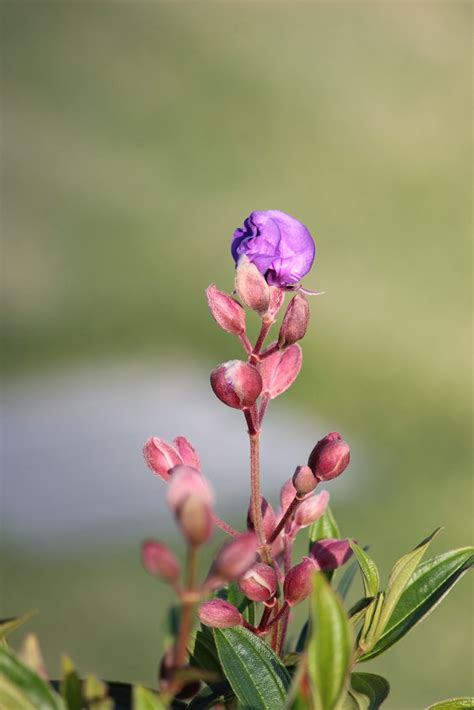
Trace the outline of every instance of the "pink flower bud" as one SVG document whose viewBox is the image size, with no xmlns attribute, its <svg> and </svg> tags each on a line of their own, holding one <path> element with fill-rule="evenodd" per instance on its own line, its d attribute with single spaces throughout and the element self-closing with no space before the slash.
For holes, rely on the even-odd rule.
<svg viewBox="0 0 474 710">
<path fill-rule="evenodd" d="M 270 301 L 266 316 L 269 320 L 274 321 L 280 310 L 284 302 L 285 298 L 285 291 L 278 287 L 270 287 Z"/>
<path fill-rule="evenodd" d="M 191 467 L 183 465 L 179 465 L 172 469 L 171 474 L 171 479 L 167 494 L 167 501 L 170 508 L 176 513 L 186 499 L 192 495 L 196 497 L 209 507 L 212 507 L 214 500 L 214 494 L 209 484 L 203 476 L 195 469 Z"/>
<path fill-rule="evenodd" d="M 179 563 L 173 554 L 166 546 L 155 540 L 150 539 L 142 543 L 141 550 L 141 554 L 143 566 L 149 574 L 159 577 L 167 582 L 173 583 L 178 579 L 180 572 L 180 567 Z"/>
<path fill-rule="evenodd" d="M 242 256 L 239 260 L 236 271 L 235 286 L 235 290 L 245 305 L 251 309 L 262 315 L 268 310 L 271 295 L 270 288 L 265 279 L 258 269 L 246 256 Z"/>
<path fill-rule="evenodd" d="M 330 480 L 342 474 L 349 464 L 350 458 L 350 449 L 348 444 L 341 438 L 340 434 L 336 432 L 332 432 L 319 441 L 314 448 L 311 453 L 308 460 L 308 465 L 312 470 L 315 476 L 319 480 Z"/>
<path fill-rule="evenodd" d="M 299 344 L 294 344 L 283 350 L 279 350 L 262 360 L 259 364 L 259 370 L 262 380 L 262 395 L 266 395 L 269 399 L 273 399 L 284 392 L 292 385 L 299 373 L 302 363 L 302 352 Z"/>
<path fill-rule="evenodd" d="M 256 563 L 239 579 L 239 586 L 241 590 L 250 600 L 260 602 L 265 602 L 276 594 L 278 583 L 276 574 L 273 568 L 266 564 L 262 563 Z"/>
<path fill-rule="evenodd" d="M 143 449 L 143 454 L 148 467 L 157 475 L 166 481 L 170 478 L 169 473 L 170 469 L 182 463 L 182 458 L 175 448 L 163 440 L 156 437 L 150 437 L 145 443 Z"/>
<path fill-rule="evenodd" d="M 196 495 L 191 495 L 185 499 L 176 512 L 176 519 L 182 533 L 190 545 L 194 546 L 198 546 L 207 542 L 212 535 L 213 527 L 213 522 L 212 511 L 210 507 L 207 503 L 203 502 L 202 498 Z"/>
<path fill-rule="evenodd" d="M 243 409 L 251 407 L 259 397 L 262 389 L 262 379 L 257 369 L 249 363 L 237 360 L 233 360 L 219 366 L 212 371 L 210 378 L 212 388 L 217 397 L 228 406 L 239 409 Z"/>
<path fill-rule="evenodd" d="M 221 328 L 226 331 L 237 336 L 245 332 L 245 311 L 239 303 L 229 295 L 217 289 L 216 284 L 211 284 L 206 291 L 208 303 L 211 314 Z"/>
<path fill-rule="evenodd" d="M 182 436 L 177 436 L 173 442 L 175 447 L 181 457 L 182 461 L 185 465 L 189 466 L 199 471 L 201 470 L 200 462 L 199 457 L 197 453 L 190 443 L 186 438 Z"/>
<path fill-rule="evenodd" d="M 241 577 L 256 561 L 258 541 L 256 536 L 252 531 L 238 536 L 232 541 L 224 545 L 218 552 L 211 569 L 210 577 L 216 577 L 225 581 L 233 581 Z"/>
<path fill-rule="evenodd" d="M 297 293 L 290 302 L 282 322 L 279 333 L 278 344 L 280 348 L 282 348 L 295 343 L 303 338 L 306 332 L 310 314 L 309 309 L 309 304 L 307 298 L 302 293 Z"/>
<path fill-rule="evenodd" d="M 314 490 L 317 484 L 317 481 L 311 469 L 307 466 L 298 466 L 296 469 L 292 479 L 292 483 L 299 498 L 303 498 Z"/>
<path fill-rule="evenodd" d="M 284 597 L 289 606 L 293 606 L 299 603 L 308 597 L 312 590 L 312 580 L 314 573 L 317 568 L 313 560 L 308 557 L 304 557 L 300 563 L 290 569 L 285 578 L 284 585 Z"/>
<path fill-rule="evenodd" d="M 311 548 L 310 555 L 314 560 L 318 569 L 323 570 L 334 570 L 341 566 L 351 557 L 353 553 L 348 539 L 324 539 L 314 543 Z"/>
<path fill-rule="evenodd" d="M 281 507 L 283 512 L 285 512 L 294 499 L 297 494 L 297 492 L 294 486 L 292 479 L 288 479 L 283 485 L 280 491 L 280 501 Z"/>
<path fill-rule="evenodd" d="M 215 628 L 226 628 L 241 625 L 243 624 L 243 617 L 237 608 L 228 602 L 220 599 L 214 599 L 202 604 L 198 612 L 199 619 L 203 625 Z"/>
<path fill-rule="evenodd" d="M 294 518 L 296 525 L 300 528 L 307 527 L 320 518 L 323 514 L 329 502 L 329 495 L 328 491 L 323 491 L 320 493 L 308 498 L 300 503 L 296 511 Z"/>
<path fill-rule="evenodd" d="M 276 526 L 276 517 L 273 508 L 263 496 L 261 496 L 261 505 L 263 528 L 267 540 L 271 535 Z M 252 505 L 249 505 L 247 520 L 247 528 L 252 531 L 255 529 L 254 525 Z"/>
</svg>

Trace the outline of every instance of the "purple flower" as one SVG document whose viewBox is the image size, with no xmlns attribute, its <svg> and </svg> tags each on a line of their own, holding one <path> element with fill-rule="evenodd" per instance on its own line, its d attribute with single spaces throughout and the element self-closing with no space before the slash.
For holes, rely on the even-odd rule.
<svg viewBox="0 0 474 710">
<path fill-rule="evenodd" d="M 237 265 L 241 256 L 246 255 L 250 262 L 254 263 L 270 285 L 283 288 L 294 284 L 301 280 L 310 270 L 315 256 L 315 246 L 313 238 L 307 228 L 293 217 L 283 212 L 274 210 L 252 212 L 241 227 L 234 232 L 231 249 L 232 255 Z"/>
</svg>

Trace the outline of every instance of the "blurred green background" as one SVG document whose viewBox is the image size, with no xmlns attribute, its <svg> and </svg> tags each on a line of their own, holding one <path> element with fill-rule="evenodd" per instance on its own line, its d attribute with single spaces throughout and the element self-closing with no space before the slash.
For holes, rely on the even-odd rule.
<svg viewBox="0 0 474 710">
<path fill-rule="evenodd" d="M 463 2 L 293 2 L 2 2 L 3 223 L 4 231 L 3 362 L 8 385 L 84 366 L 139 359 L 160 366 L 178 356 L 206 369 L 241 352 L 208 318 L 203 289 L 213 280 L 223 289 L 232 288 L 233 266 L 228 255 L 231 234 L 252 209 L 281 209 L 300 218 L 316 236 L 317 262 L 305 285 L 327 292 L 312 303 L 312 326 L 304 344 L 305 362 L 301 378 L 285 402 L 307 417 L 323 418 L 332 429 L 349 430 L 369 453 L 366 476 L 352 500 L 332 504 L 344 532 L 372 545 L 371 552 L 386 573 L 390 563 L 441 523 L 446 528 L 432 552 L 468 544 L 472 529 L 470 362 L 471 5 Z M 72 554 L 41 555 L 3 545 L 2 614 L 40 607 L 41 614 L 30 627 L 38 631 L 51 672 L 57 673 L 60 650 L 69 652 L 83 671 L 94 670 L 106 678 L 152 682 L 162 640 L 162 615 L 168 596 L 139 570 L 135 539 L 115 546 L 97 541 Z M 472 650 L 469 617 L 472 586 L 465 579 L 426 623 L 386 655 L 363 668 L 385 674 L 393 688 L 386 710 L 410 710 L 472 690 Z"/>
</svg>

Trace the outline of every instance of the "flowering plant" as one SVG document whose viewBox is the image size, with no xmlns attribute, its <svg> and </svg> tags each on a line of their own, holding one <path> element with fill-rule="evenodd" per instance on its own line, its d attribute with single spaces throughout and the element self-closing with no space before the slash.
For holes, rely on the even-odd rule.
<svg viewBox="0 0 474 710">
<path fill-rule="evenodd" d="M 355 539 L 342 537 L 329 505 L 329 494 L 321 485 L 344 474 L 350 463 L 350 445 L 335 431 L 320 438 L 304 463 L 297 465 L 292 476 L 282 482 L 277 510 L 262 494 L 260 483 L 260 435 L 269 403 L 288 389 L 298 377 L 302 363 L 301 340 L 305 337 L 310 315 L 308 293 L 299 282 L 311 269 L 316 249 L 309 230 L 294 218 L 279 211 L 253 212 L 234 233 L 231 250 L 236 266 L 234 291 L 231 295 L 211 284 L 206 291 L 210 312 L 219 327 L 239 339 L 246 357 L 219 364 L 211 373 L 210 384 L 217 398 L 227 406 L 241 411 L 248 434 L 250 454 L 250 501 L 246 520 L 236 529 L 215 514 L 213 490 L 201 471 L 199 456 L 188 440 L 180 435 L 171 444 L 152 435 L 142 449 L 148 467 L 167 484 L 167 500 L 187 549 L 185 571 L 167 546 L 155 539 L 145 540 L 140 551 L 146 572 L 172 587 L 178 601 L 172 612 L 172 627 L 159 668 L 159 686 L 156 692 L 137 686 L 132 693 L 136 710 L 166 708 L 213 708 L 349 710 L 378 709 L 389 694 L 389 682 L 380 676 L 358 670 L 363 663 L 387 651 L 425 617 L 473 564 L 473 548 L 465 547 L 421 561 L 438 529 L 394 563 L 384 589 L 375 562 Z M 114 684 L 107 685 L 91 677 L 81 682 L 70 662 L 66 660 L 59 693 L 48 684 L 36 640 L 29 636 L 20 659 L 7 649 L 0 653 L 0 706 L 9 710 L 20 708 L 108 708 L 129 707 L 131 700 Z M 198 558 L 203 546 L 209 543 L 217 527 L 230 538 L 216 552 L 208 573 L 200 576 Z M 309 601 L 309 619 L 289 637 L 293 606 Z M 247 335 L 245 307 L 260 318 L 260 331 L 254 345 Z M 358 569 L 362 580 L 363 596 L 349 608 L 345 600 Z M 304 529 L 308 537 L 308 554 L 295 561 L 294 542 Z M 292 294 L 273 341 L 265 344 L 283 308 L 287 292 Z M 473 707 L 469 698 L 459 698 L 430 707 Z M 25 621 L 25 617 L 4 622 L 0 627 L 1 637 Z"/>
</svg>

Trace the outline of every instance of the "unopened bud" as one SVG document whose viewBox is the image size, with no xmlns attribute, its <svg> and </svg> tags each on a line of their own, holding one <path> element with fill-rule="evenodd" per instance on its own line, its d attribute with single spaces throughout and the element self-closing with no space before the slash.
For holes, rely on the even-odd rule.
<svg viewBox="0 0 474 710">
<path fill-rule="evenodd" d="M 261 507 L 263 528 L 266 539 L 269 539 L 276 526 L 276 517 L 273 508 L 263 496 L 261 496 Z M 255 527 L 253 516 L 253 507 L 250 501 L 247 518 L 247 525 L 248 529 L 253 531 Z"/>
<path fill-rule="evenodd" d="M 300 563 L 290 569 L 285 578 L 284 585 L 284 597 L 289 606 L 293 606 L 299 603 L 308 597 L 312 590 L 312 581 L 314 573 L 317 568 L 313 560 L 308 557 L 304 557 Z"/>
<path fill-rule="evenodd" d="M 293 483 L 292 479 L 288 479 L 283 485 L 280 491 L 280 501 L 281 507 L 283 512 L 285 512 L 293 501 L 297 493 Z"/>
<path fill-rule="evenodd" d="M 284 302 L 285 296 L 285 291 L 278 287 L 270 287 L 270 300 L 267 312 L 265 315 L 268 320 L 274 321 L 280 310 Z"/>
<path fill-rule="evenodd" d="M 178 509 L 176 513 L 176 519 L 182 533 L 190 545 L 194 546 L 198 546 L 207 542 L 212 535 L 213 525 L 212 511 L 209 505 L 203 501 L 201 497 L 194 495 L 190 495 L 184 501 Z"/>
<path fill-rule="evenodd" d="M 214 599 L 202 604 L 198 612 L 199 619 L 203 625 L 215 628 L 227 628 L 235 626 L 242 625 L 243 621 L 243 617 L 237 608 L 225 600 L 218 599 Z"/>
<path fill-rule="evenodd" d="M 275 570 L 269 565 L 262 563 L 255 563 L 239 580 L 239 586 L 241 590 L 250 600 L 258 602 L 265 602 L 274 596 L 277 590 L 278 582 Z"/>
<path fill-rule="evenodd" d="M 319 441 L 314 448 L 311 453 L 308 460 L 308 465 L 312 470 L 314 475 L 319 481 L 326 480 L 330 480 L 342 474 L 349 464 L 350 458 L 350 447 L 337 432 L 332 432 Z"/>
<path fill-rule="evenodd" d="M 175 447 L 182 459 L 182 463 L 193 468 L 199 471 L 201 469 L 199 457 L 197 453 L 193 447 L 190 443 L 186 438 L 182 436 L 177 436 L 173 442 Z"/>
<path fill-rule="evenodd" d="M 180 573 L 180 567 L 179 563 L 173 554 L 166 546 L 155 540 L 145 540 L 141 547 L 141 555 L 143 565 L 147 572 L 153 576 L 159 577 L 165 581 L 171 583 L 175 582 L 178 578 Z"/>
<path fill-rule="evenodd" d="M 232 541 L 224 545 L 218 552 L 211 569 L 210 577 L 217 577 L 225 581 L 234 581 L 240 577 L 253 565 L 256 560 L 257 552 L 257 536 L 252 532 L 241 534 Z"/>
<path fill-rule="evenodd" d="M 251 309 L 262 315 L 268 310 L 271 295 L 270 288 L 265 279 L 258 269 L 246 256 L 242 256 L 239 261 L 236 271 L 235 284 L 235 290 L 245 305 Z"/>
<path fill-rule="evenodd" d="M 227 332 L 238 336 L 245 332 L 245 312 L 241 305 L 233 298 L 229 295 L 221 291 L 212 283 L 206 291 L 208 303 L 211 314 L 221 328 Z"/>
<path fill-rule="evenodd" d="M 189 466 L 179 465 L 171 470 L 171 479 L 167 494 L 167 502 L 171 509 L 176 513 L 186 499 L 192 495 L 196 497 L 211 508 L 214 502 L 214 494 L 209 484 L 203 476 L 195 469 Z"/>
<path fill-rule="evenodd" d="M 278 350 L 264 359 L 259 364 L 259 370 L 262 380 L 262 394 L 266 396 L 270 399 L 273 399 L 284 392 L 292 385 L 299 373 L 302 363 L 302 352 L 299 344 L 294 344 L 283 350 Z"/>
<path fill-rule="evenodd" d="M 292 479 L 292 483 L 299 498 L 303 498 L 314 490 L 317 484 L 317 481 L 311 469 L 307 466 L 298 466 L 296 469 Z"/>
<path fill-rule="evenodd" d="M 303 338 L 306 332 L 310 314 L 309 309 L 309 304 L 307 298 L 302 293 L 297 293 L 290 302 L 282 322 L 279 333 L 278 344 L 280 348 L 282 348 L 295 343 Z"/>
<path fill-rule="evenodd" d="M 352 556 L 353 552 L 348 539 L 331 539 L 327 538 L 316 542 L 311 546 L 310 554 L 319 570 L 334 570 L 340 567 Z"/>
<path fill-rule="evenodd" d="M 217 397 L 224 403 L 229 406 L 238 409 L 245 409 L 251 407 L 259 397 L 262 389 L 262 380 L 258 371 L 252 364 L 238 360 L 233 360 L 219 366 L 212 371 L 210 378 L 212 388 Z"/>
<path fill-rule="evenodd" d="M 166 481 L 170 479 L 169 470 L 183 462 L 181 456 L 175 448 L 163 440 L 156 437 L 150 437 L 145 443 L 143 449 L 143 454 L 148 467 L 157 475 Z"/>
<path fill-rule="evenodd" d="M 322 492 L 301 502 L 296 511 L 294 518 L 295 524 L 300 528 L 307 527 L 320 518 L 323 514 L 329 502 L 329 491 L 322 491 Z"/>
</svg>

